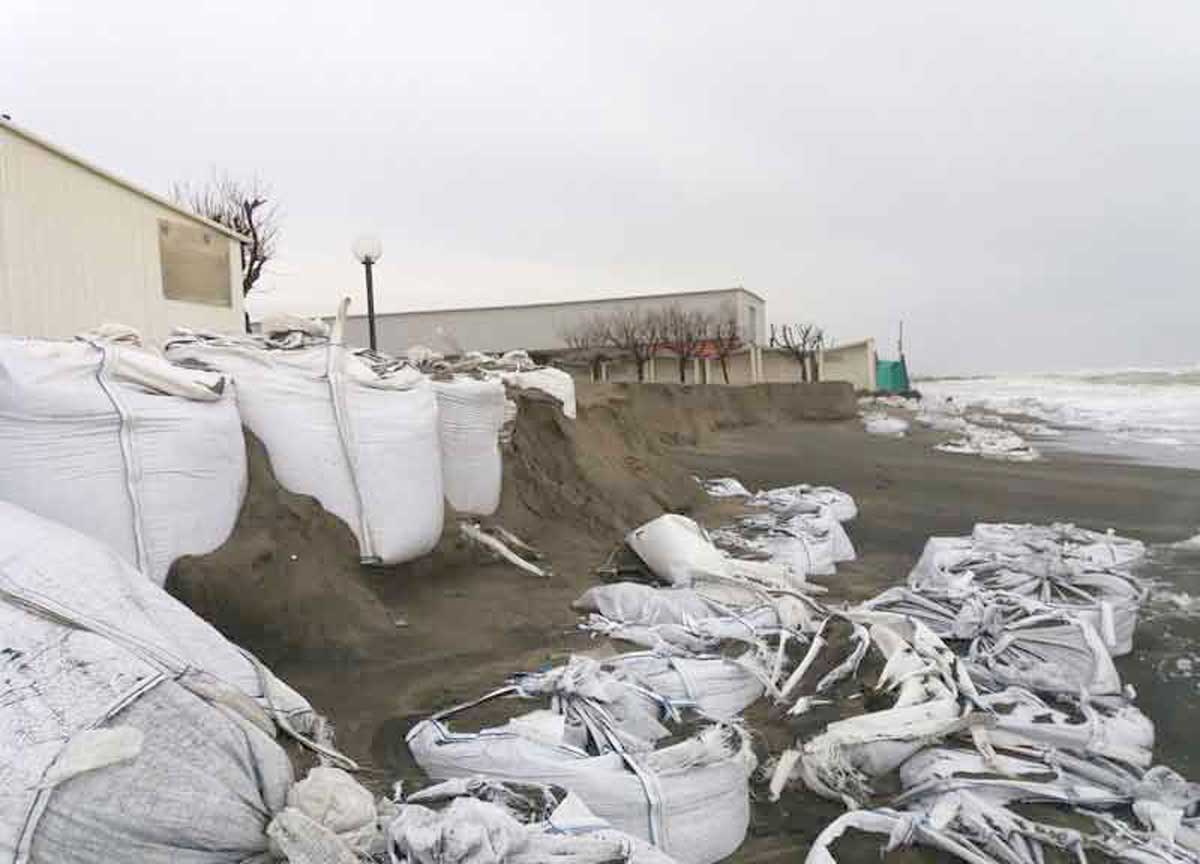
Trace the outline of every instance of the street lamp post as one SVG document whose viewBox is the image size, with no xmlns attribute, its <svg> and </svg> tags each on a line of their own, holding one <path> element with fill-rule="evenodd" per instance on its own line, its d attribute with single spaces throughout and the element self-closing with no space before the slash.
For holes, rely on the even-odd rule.
<svg viewBox="0 0 1200 864">
<path fill-rule="evenodd" d="M 369 343 L 372 351 L 376 350 L 376 335 L 373 290 L 373 266 L 382 256 L 382 247 L 380 239 L 376 235 L 364 234 L 355 239 L 352 249 L 354 256 L 364 265 L 368 311 Z"/>
</svg>

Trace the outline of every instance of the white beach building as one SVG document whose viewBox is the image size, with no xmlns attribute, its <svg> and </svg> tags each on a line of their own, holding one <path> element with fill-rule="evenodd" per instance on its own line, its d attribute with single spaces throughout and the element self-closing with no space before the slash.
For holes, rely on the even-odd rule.
<svg viewBox="0 0 1200 864">
<path fill-rule="evenodd" d="M 240 275 L 241 236 L 112 174 L 6 120 L 0 119 L 0 333 L 47 338 L 68 337 L 110 321 L 135 327 L 149 341 L 160 340 L 176 325 L 240 331 L 244 325 Z"/>
</svg>

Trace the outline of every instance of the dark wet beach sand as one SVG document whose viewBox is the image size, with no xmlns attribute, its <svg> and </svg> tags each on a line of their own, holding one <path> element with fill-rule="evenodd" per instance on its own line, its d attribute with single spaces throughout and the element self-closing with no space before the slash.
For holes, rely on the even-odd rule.
<svg viewBox="0 0 1200 864">
<path fill-rule="evenodd" d="M 583 392 L 579 424 L 565 424 L 542 405 L 525 405 L 513 448 L 506 454 L 505 497 L 498 520 L 543 549 L 554 575 L 544 582 L 464 548 L 451 527 L 432 557 L 398 568 L 360 569 L 350 532 L 309 501 L 277 490 L 261 455 L 252 458 L 251 492 L 236 537 L 219 552 L 183 564 L 167 586 L 238 642 L 253 650 L 334 721 L 340 747 L 364 765 L 363 781 L 385 793 L 397 778 L 418 779 L 403 742 L 404 731 L 420 717 L 491 690 L 511 674 L 563 659 L 597 644 L 579 632 L 569 603 L 599 578 L 594 572 L 628 528 L 667 509 L 689 512 L 710 528 L 729 519 L 737 507 L 701 496 L 687 474 L 739 477 L 750 490 L 805 482 L 837 486 L 855 496 L 860 515 L 846 527 L 860 558 L 818 581 L 828 586 L 830 601 L 863 599 L 904 580 L 929 535 L 968 533 L 976 521 L 1070 522 L 1140 538 L 1150 545 L 1174 542 L 1200 532 L 1200 472 L 1115 462 L 1112 458 L 1055 452 L 1034 463 L 1007 463 L 934 452 L 935 434 L 920 430 L 901 440 L 867 436 L 858 420 L 798 422 L 776 411 L 779 394 L 699 394 L 664 387 Z M 1169 604 L 1155 607 L 1137 631 L 1134 653 L 1118 666 L 1159 730 L 1158 759 L 1200 779 L 1200 757 L 1189 728 L 1200 705 L 1195 679 L 1185 672 L 1200 627 Z M 757 784 L 752 831 L 733 861 L 800 861 L 815 833 L 843 810 L 840 806 L 791 789 L 778 804 L 766 803 L 766 784 Z M 813 734 L 820 726 L 787 723 L 761 702 L 746 718 L 759 737 L 759 752 L 778 754 L 796 733 Z M 1183 592 L 1200 595 L 1200 556 L 1159 552 L 1149 575 L 1167 573 Z M 881 837 L 849 840 L 843 862 L 877 859 Z M 928 850 L 912 850 L 889 855 L 890 860 L 933 860 Z M 705 428 L 682 430 L 678 417 Z M 1195 674 L 1200 675 L 1200 647 L 1196 647 Z"/>
</svg>

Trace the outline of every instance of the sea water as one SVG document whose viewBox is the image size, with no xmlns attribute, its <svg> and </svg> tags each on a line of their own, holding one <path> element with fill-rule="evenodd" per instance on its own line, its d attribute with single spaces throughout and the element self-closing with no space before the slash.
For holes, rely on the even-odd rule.
<svg viewBox="0 0 1200 864">
<path fill-rule="evenodd" d="M 1200 366 L 1171 369 L 1132 369 L 1029 375 L 927 380 L 915 384 L 927 400 L 952 399 L 965 408 L 994 413 L 1027 415 L 1049 428 L 1046 440 L 1036 442 L 1041 449 L 1065 447 L 1155 463 L 1200 469 Z M 1055 431 L 1066 432 L 1060 437 L 1051 437 Z"/>
</svg>

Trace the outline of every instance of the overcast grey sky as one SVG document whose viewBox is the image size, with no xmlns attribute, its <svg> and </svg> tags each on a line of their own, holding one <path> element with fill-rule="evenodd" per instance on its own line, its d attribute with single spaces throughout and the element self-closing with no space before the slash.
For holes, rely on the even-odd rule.
<svg viewBox="0 0 1200 864">
<path fill-rule="evenodd" d="M 771 320 L 815 319 L 842 341 L 874 334 L 890 354 L 901 317 L 912 364 L 918 374 L 1200 363 L 1200 2 L 701 2 L 323 2 L 82 2 L 6 0 L 0 4 L 0 108 L 15 121 L 154 191 L 218 167 L 271 182 L 285 210 L 283 251 L 267 279 L 273 305 L 329 313 L 342 293 L 359 297 L 361 274 L 348 249 L 356 232 L 374 230 L 384 242 L 376 287 L 385 310 L 743 286 L 766 296 Z"/>
</svg>

